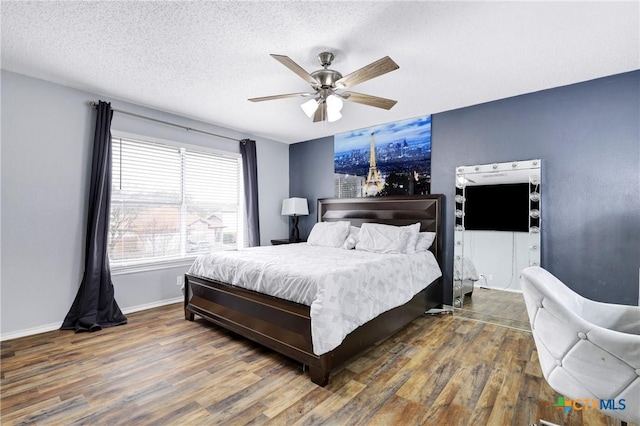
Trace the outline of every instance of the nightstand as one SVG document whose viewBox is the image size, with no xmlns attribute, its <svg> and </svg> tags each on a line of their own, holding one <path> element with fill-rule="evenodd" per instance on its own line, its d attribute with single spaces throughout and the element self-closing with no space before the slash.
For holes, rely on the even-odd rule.
<svg viewBox="0 0 640 426">
<path fill-rule="evenodd" d="M 279 245 L 286 244 L 297 243 L 306 242 L 306 239 L 295 240 L 287 239 L 274 239 L 270 241 L 272 245 Z"/>
</svg>

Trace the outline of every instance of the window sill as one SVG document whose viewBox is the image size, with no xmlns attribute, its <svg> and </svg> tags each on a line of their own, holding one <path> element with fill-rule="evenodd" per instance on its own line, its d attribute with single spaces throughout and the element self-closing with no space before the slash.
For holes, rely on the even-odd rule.
<svg viewBox="0 0 640 426">
<path fill-rule="evenodd" d="M 176 260 L 171 260 L 158 263 L 135 265 L 111 268 L 111 275 L 114 276 L 145 272 L 168 269 L 187 266 L 191 265 L 197 256 L 193 256 L 195 257 Z"/>
</svg>

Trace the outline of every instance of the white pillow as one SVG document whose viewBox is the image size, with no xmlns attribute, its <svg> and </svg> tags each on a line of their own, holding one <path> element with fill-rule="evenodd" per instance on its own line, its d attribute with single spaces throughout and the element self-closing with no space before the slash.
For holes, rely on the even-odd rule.
<svg viewBox="0 0 640 426">
<path fill-rule="evenodd" d="M 408 229 L 410 233 L 406 246 L 405 253 L 411 254 L 416 252 L 416 246 L 418 238 L 420 231 L 420 223 L 415 223 L 415 224 L 403 227 Z"/>
<path fill-rule="evenodd" d="M 436 236 L 436 232 L 420 232 L 418 238 L 416 246 L 415 251 L 418 252 L 428 251 L 434 241 Z"/>
<path fill-rule="evenodd" d="M 411 235 L 411 231 L 409 226 L 400 227 L 396 226 L 374 223 L 363 223 L 360 229 L 359 240 L 356 245 L 356 249 L 370 252 L 383 253 L 406 253 L 407 242 Z"/>
<path fill-rule="evenodd" d="M 349 250 L 354 249 L 357 245 L 360 228 L 354 226 L 350 226 L 350 229 L 349 234 L 342 246 L 342 248 Z"/>
<path fill-rule="evenodd" d="M 307 244 L 314 246 L 337 247 L 341 247 L 345 241 L 349 233 L 350 226 L 350 222 L 346 221 L 339 221 L 337 222 L 319 222 L 315 224 L 307 240 Z"/>
</svg>

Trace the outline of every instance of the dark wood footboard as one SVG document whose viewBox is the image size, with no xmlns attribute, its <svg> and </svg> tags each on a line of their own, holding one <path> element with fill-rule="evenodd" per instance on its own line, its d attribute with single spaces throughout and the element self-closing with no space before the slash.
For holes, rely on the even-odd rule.
<svg viewBox="0 0 640 426">
<path fill-rule="evenodd" d="M 308 366 L 311 380 L 322 387 L 328 383 L 330 372 L 370 346 L 392 335 L 429 309 L 441 304 L 442 285 L 440 278 L 418 294 L 406 304 L 384 313 L 350 333 L 339 347 L 328 353 L 319 356 L 313 353 L 311 334 L 310 308 L 307 306 L 218 282 L 193 276 L 187 274 L 185 278 L 185 319 L 192 320 L 197 315 Z"/>
</svg>

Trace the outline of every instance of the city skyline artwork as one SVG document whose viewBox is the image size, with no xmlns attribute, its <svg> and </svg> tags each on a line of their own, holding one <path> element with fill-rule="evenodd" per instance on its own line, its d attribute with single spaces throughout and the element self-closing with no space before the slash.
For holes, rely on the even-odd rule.
<svg viewBox="0 0 640 426">
<path fill-rule="evenodd" d="M 427 115 L 338 134 L 334 138 L 334 163 L 335 197 L 342 198 L 378 196 L 430 194 L 431 158 L 431 115 Z"/>
</svg>

